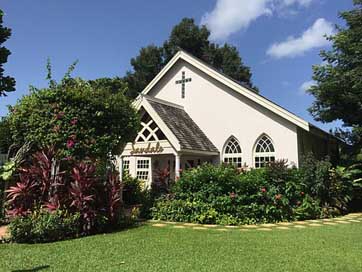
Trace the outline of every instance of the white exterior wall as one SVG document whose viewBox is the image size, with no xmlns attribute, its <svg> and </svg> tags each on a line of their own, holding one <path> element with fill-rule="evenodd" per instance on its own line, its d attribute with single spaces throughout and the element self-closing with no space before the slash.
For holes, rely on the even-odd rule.
<svg viewBox="0 0 362 272">
<path fill-rule="evenodd" d="M 219 150 L 222 158 L 223 147 L 227 139 L 231 136 L 236 137 L 239 141 L 242 149 L 243 157 L 243 164 L 245 163 L 249 166 L 253 166 L 253 152 L 254 146 L 259 136 L 265 133 L 271 138 L 274 144 L 276 159 L 288 159 L 289 163 L 298 165 L 297 126 L 248 99 L 215 80 L 191 65 L 180 59 L 159 82 L 154 87 L 147 95 L 151 96 L 184 106 L 185 110 L 204 132 Z M 181 84 L 175 84 L 175 81 L 181 79 L 181 71 L 185 71 L 186 78 L 192 77 L 192 82 L 186 83 L 186 96 L 183 100 L 181 97 Z"/>
</svg>

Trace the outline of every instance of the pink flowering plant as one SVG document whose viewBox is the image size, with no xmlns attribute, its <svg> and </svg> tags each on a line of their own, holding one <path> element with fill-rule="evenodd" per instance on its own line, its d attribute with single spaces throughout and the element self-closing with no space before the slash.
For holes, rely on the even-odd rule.
<svg viewBox="0 0 362 272">
<path fill-rule="evenodd" d="M 40 89 L 32 88 L 32 92 L 19 100 L 10 110 L 8 120 L 14 143 L 21 144 L 28 141 L 33 142 L 39 149 L 43 146 L 54 146 L 58 151 L 60 157 L 72 156 L 78 159 L 89 157 L 103 157 L 111 152 L 120 148 L 126 143 L 133 140 L 138 131 L 139 125 L 138 115 L 124 94 L 125 89 L 117 92 L 111 91 L 107 86 L 103 86 L 102 82 L 95 84 L 78 78 L 74 79 L 69 76 L 70 71 L 62 81 L 58 83 L 51 79 L 48 88 Z"/>
</svg>

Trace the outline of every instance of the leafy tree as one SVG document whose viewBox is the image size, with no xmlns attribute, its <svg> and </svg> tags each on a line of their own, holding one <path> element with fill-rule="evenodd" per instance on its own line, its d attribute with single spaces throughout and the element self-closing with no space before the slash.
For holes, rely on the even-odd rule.
<svg viewBox="0 0 362 272">
<path fill-rule="evenodd" d="M 127 95 L 132 98 L 136 97 L 158 73 L 162 69 L 164 65 L 163 55 L 162 52 L 162 48 L 152 45 L 146 47 L 141 49 L 139 55 L 136 57 L 131 59 L 131 64 L 133 68 L 134 72 L 127 72 L 125 80 L 128 84 L 128 90 Z"/>
<path fill-rule="evenodd" d="M 127 94 L 132 98 L 136 97 L 179 50 L 182 49 L 199 58 L 233 79 L 250 87 L 253 87 L 256 92 L 259 91 L 252 85 L 251 78 L 252 75 L 249 67 L 245 66 L 236 47 L 226 44 L 221 47 L 209 41 L 210 31 L 204 26 L 200 26 L 196 25 L 193 19 L 188 18 L 184 18 L 180 23 L 173 28 L 169 37 L 161 47 L 151 45 L 141 49 L 139 55 L 131 60 L 133 71 L 128 72 L 124 79 L 128 84 L 129 90 Z"/>
<path fill-rule="evenodd" d="M 249 67 L 245 66 L 242 60 L 236 47 L 226 44 L 221 47 L 215 44 L 211 44 L 205 51 L 204 55 L 204 59 L 214 67 L 223 73 L 235 80 L 246 85 L 246 86 L 251 87 L 258 93 L 258 89 L 254 86 L 252 86 L 251 79 L 252 74 Z"/>
<path fill-rule="evenodd" d="M 7 61 L 8 57 L 11 53 L 8 49 L 3 46 L 3 45 L 7 39 L 11 36 L 11 29 L 8 28 L 3 26 L 3 17 L 4 13 L 0 8 L 0 96 L 6 96 L 6 92 L 16 91 L 15 90 L 15 79 L 12 77 L 8 76 L 4 76 L 4 70 L 3 66 Z"/>
<path fill-rule="evenodd" d="M 181 48 L 185 50 L 191 54 L 197 57 L 202 58 L 205 51 L 210 45 L 209 39 L 210 33 L 206 26 L 202 26 L 200 27 L 196 25 L 193 19 L 189 18 L 184 18 L 181 22 L 172 29 L 169 39 L 165 41 L 163 46 L 165 62 L 168 62 L 179 50 Z"/>
<path fill-rule="evenodd" d="M 101 88 L 106 89 L 110 92 L 113 93 L 120 92 L 125 93 L 127 90 L 127 83 L 125 83 L 123 79 L 119 77 L 114 77 L 116 78 L 101 78 L 93 80 L 89 80 L 89 82 L 93 88 L 97 89 Z"/>
<path fill-rule="evenodd" d="M 0 121 L 0 154 L 7 154 L 8 152 L 8 150 L 12 143 L 11 136 L 10 128 L 8 120 L 5 118 L 1 118 Z"/>
<path fill-rule="evenodd" d="M 36 147 L 53 146 L 59 151 L 59 157 L 73 157 L 80 160 L 86 157 L 103 157 L 110 153 L 119 151 L 122 146 L 134 138 L 138 130 L 139 119 L 129 100 L 124 96 L 123 91 L 115 92 L 101 84 L 93 84 L 79 78 L 70 78 L 70 71 L 61 82 L 57 83 L 51 79 L 48 88 L 40 89 L 32 88 L 30 94 L 22 98 L 14 107 L 10 107 L 10 114 L 8 118 L 14 143 L 19 144 L 26 142 L 33 142 Z M 52 74 L 49 72 L 49 79 Z"/>
<path fill-rule="evenodd" d="M 362 0 L 354 0 L 354 9 L 340 13 L 340 17 L 346 21 L 346 27 L 342 28 L 337 26 L 338 33 L 336 35 L 326 38 L 332 42 L 332 49 L 329 51 L 321 51 L 320 54 L 325 64 L 313 66 L 314 73 L 313 78 L 316 82 L 316 85 L 312 87 L 309 91 L 316 99 L 311 108 L 309 109 L 316 120 L 324 122 L 331 122 L 335 120 L 342 120 L 345 127 L 351 127 L 356 132 L 362 133 L 362 33 Z M 360 139 L 353 133 L 353 139 Z"/>
</svg>

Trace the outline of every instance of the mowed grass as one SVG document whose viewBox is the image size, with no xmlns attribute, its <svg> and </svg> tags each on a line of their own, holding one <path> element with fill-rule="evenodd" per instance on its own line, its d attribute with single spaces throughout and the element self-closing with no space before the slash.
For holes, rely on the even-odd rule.
<svg viewBox="0 0 362 272">
<path fill-rule="evenodd" d="M 263 231 L 254 230 L 244 231 L 233 229 L 221 232 L 214 229 L 202 230 L 195 230 L 191 228 L 176 229 L 171 225 L 164 227 L 156 227 L 147 225 L 119 232 L 48 244 L 29 245 L 13 244 L 6 244 L 0 245 L 0 271 L 7 271 L 178 271 L 294 271 L 345 271 L 362 271 L 362 223 L 353 223 L 344 225 L 313 227 L 298 229 Z"/>
</svg>

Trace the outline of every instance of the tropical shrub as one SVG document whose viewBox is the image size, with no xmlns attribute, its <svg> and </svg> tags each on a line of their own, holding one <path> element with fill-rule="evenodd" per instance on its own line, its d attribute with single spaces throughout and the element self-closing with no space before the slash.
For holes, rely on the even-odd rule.
<svg viewBox="0 0 362 272">
<path fill-rule="evenodd" d="M 208 204 L 200 201 L 196 201 L 176 199 L 168 199 L 163 197 L 157 201 L 154 208 L 152 208 L 153 213 L 153 217 L 159 220 L 164 220 L 180 222 L 185 222 L 210 223 L 216 223 L 218 215 L 217 211 Z"/>
<path fill-rule="evenodd" d="M 78 78 L 71 78 L 70 74 L 76 65 L 71 66 L 63 79 L 58 83 L 52 79 L 50 63 L 48 63 L 48 71 L 49 87 L 42 89 L 32 88 L 30 93 L 19 100 L 15 106 L 9 108 L 10 114 L 6 118 L 6 126 L 12 137 L 12 144 L 18 148 L 22 145 L 14 160 L 9 162 L 0 174 L 1 178 L 8 180 L 11 185 L 7 192 L 7 213 L 12 221 L 23 219 L 25 228 L 27 220 L 39 220 L 33 214 L 40 209 L 53 213 L 60 210 L 73 214 L 79 214 L 79 222 L 82 235 L 106 230 L 116 227 L 122 215 L 121 195 L 123 190 L 117 175 L 110 166 L 112 159 L 109 155 L 122 147 L 136 136 L 139 125 L 139 118 L 130 101 L 124 96 L 125 86 L 120 89 L 109 88 L 100 81 L 95 84 Z M 33 154 L 32 158 L 28 158 L 27 153 Z"/>
<path fill-rule="evenodd" d="M 71 214 L 66 211 L 61 210 L 57 210 L 53 212 L 50 212 L 46 210 L 37 210 L 25 216 L 19 216 L 12 220 L 9 226 L 12 241 L 20 243 L 41 243 L 54 241 L 77 237 L 81 234 L 80 223 L 80 214 L 77 213 Z"/>
<path fill-rule="evenodd" d="M 118 173 L 113 168 L 109 168 L 105 175 L 98 175 L 96 171 L 97 167 L 97 162 L 92 160 L 82 161 L 69 160 L 68 158 L 57 160 L 55 149 L 50 148 L 36 152 L 32 157 L 32 161 L 24 163 L 18 170 L 16 182 L 7 191 L 7 213 L 12 221 L 20 222 L 20 226 L 26 227 L 28 220 L 37 220 L 39 217 L 34 217 L 39 209 L 53 214 L 63 210 L 69 214 L 78 214 L 79 231 L 81 235 L 100 232 L 116 228 L 122 215 L 122 205 L 121 200 L 122 188 Z M 59 236 L 61 240 L 64 236 Z"/>
<path fill-rule="evenodd" d="M 320 205 L 320 201 L 318 200 L 313 199 L 310 195 L 306 195 L 303 199 L 301 203 L 294 211 L 295 215 L 295 219 L 299 220 L 303 220 L 319 218 L 321 214 L 322 210 L 322 209 Z"/>
<path fill-rule="evenodd" d="M 8 205 L 9 203 L 8 212 L 11 216 L 24 215 L 34 209 L 37 204 L 42 204 L 49 207 L 49 209 L 54 209 L 59 208 L 60 204 L 55 206 L 55 199 L 59 199 L 59 195 L 61 191 L 58 187 L 64 186 L 64 173 L 61 172 L 55 173 L 55 169 L 59 167 L 59 163 L 54 163 L 54 159 L 56 153 L 53 148 L 49 148 L 37 152 L 33 154 L 31 162 L 24 164 L 17 170 L 18 174 L 17 175 L 18 179 L 13 187 L 12 185 L 7 191 Z M 49 204 L 52 202 L 53 206 Z"/>
<path fill-rule="evenodd" d="M 95 224 L 96 212 L 95 200 L 97 191 L 95 189 L 96 178 L 94 175 L 95 169 L 95 165 L 89 163 L 81 162 L 74 166 L 72 170 L 71 176 L 72 180 L 70 184 L 70 190 L 69 190 L 71 202 L 70 207 L 72 208 L 80 214 L 83 228 L 83 231 L 87 232 L 93 228 Z"/>
<path fill-rule="evenodd" d="M 181 177 L 172 188 L 171 193 L 158 199 L 152 209 L 152 217 L 160 220 L 181 221 L 203 223 L 232 224 L 245 224 L 284 221 L 299 219 L 306 219 L 335 216 L 345 212 L 352 193 L 352 186 L 340 169 L 333 168 L 328 160 L 317 161 L 309 157 L 300 169 L 287 167 L 287 161 L 282 160 L 271 163 L 263 169 L 252 169 L 248 171 L 241 171 L 231 166 L 225 165 L 216 166 L 208 164 L 183 172 Z"/>
<path fill-rule="evenodd" d="M 224 165 L 216 166 L 209 164 L 205 164 L 201 167 L 191 169 L 182 173 L 182 177 L 177 181 L 172 189 L 172 193 L 177 196 L 178 199 L 188 199 L 206 202 L 212 201 L 216 196 L 223 195 L 228 195 L 233 192 L 236 192 L 241 189 L 241 184 L 239 181 L 239 173 L 235 168 Z"/>
<path fill-rule="evenodd" d="M 150 218 L 150 209 L 154 204 L 154 200 L 155 198 L 153 194 L 155 192 L 152 188 L 150 189 L 145 187 L 144 181 L 142 181 L 136 178 L 131 177 L 128 173 L 124 173 L 122 182 L 123 188 L 123 203 L 127 209 L 131 209 L 137 206 L 139 210 L 139 214 L 141 218 Z"/>
<path fill-rule="evenodd" d="M 7 118 L 1 117 L 0 118 L 0 154 L 8 154 L 8 151 L 12 143 L 11 139 L 11 135 L 10 128 Z"/>
<path fill-rule="evenodd" d="M 197 209 L 191 209 L 194 214 L 191 221 L 200 222 L 207 218 L 215 222 L 244 223 L 289 220 L 293 217 L 293 212 L 291 207 L 297 205 L 300 197 L 300 193 L 301 188 L 292 182 L 296 171 L 295 169 L 288 169 L 285 162 L 276 162 L 280 165 L 274 165 L 269 168 L 263 169 L 256 169 L 241 172 L 233 167 L 225 165 L 217 166 L 206 164 L 198 168 L 184 172 L 181 178 L 175 185 L 172 190 L 172 197 L 176 200 L 184 200 L 188 207 L 197 205 Z M 157 204 L 153 211 L 156 215 Z M 210 219 L 210 213 L 215 217 Z M 207 204 L 208 209 L 202 204 Z M 203 209 L 199 209 L 200 205 Z"/>
<path fill-rule="evenodd" d="M 125 90 L 114 91 L 101 84 L 92 84 L 87 81 L 77 78 L 70 78 L 70 74 L 74 67 L 73 65 L 61 82 L 57 83 L 52 78 L 49 65 L 49 88 L 39 89 L 33 87 L 29 95 L 22 97 L 14 106 L 10 107 L 10 113 L 6 120 L 11 132 L 13 144 L 21 144 L 25 142 L 32 142 L 38 148 L 45 146 L 54 146 L 58 151 L 57 158 L 73 157 L 78 160 L 82 160 L 87 157 L 98 158 L 104 158 L 108 154 L 120 149 L 126 143 L 134 139 L 138 131 L 139 121 L 138 115 L 128 99 L 123 94 Z"/>
<path fill-rule="evenodd" d="M 144 182 L 136 178 L 131 177 L 128 173 L 124 173 L 123 178 L 123 201 L 126 206 L 130 206 L 139 204 L 143 203 L 145 193 Z"/>
<path fill-rule="evenodd" d="M 119 173 L 114 171 L 108 174 L 108 181 L 105 186 L 106 198 L 105 202 L 106 204 L 106 213 L 107 213 L 106 217 L 109 223 L 109 224 L 114 225 L 118 222 L 121 215 L 121 211 L 122 205 L 121 201 L 122 195 L 122 190 L 123 188 L 121 183 L 119 179 Z"/>
<path fill-rule="evenodd" d="M 170 190 L 173 183 L 173 181 L 170 177 L 170 172 L 169 168 L 165 168 L 163 169 L 155 169 L 154 173 L 153 174 L 154 176 L 153 181 L 151 185 L 151 192 L 150 192 L 152 199 L 154 199 L 166 194 L 170 193 Z"/>
<path fill-rule="evenodd" d="M 353 188 L 352 195 L 352 199 L 350 203 L 349 208 L 354 211 L 362 211 L 362 158 L 362 154 L 360 154 L 355 162 L 350 165 L 351 166 L 345 167 L 340 167 L 341 171 L 342 171 L 345 178 L 346 179 L 352 181 L 352 190 Z"/>
<path fill-rule="evenodd" d="M 320 205 L 325 216 L 329 216 L 329 213 L 336 214 L 346 213 L 348 209 L 348 205 L 352 198 L 353 190 L 353 183 L 351 178 L 343 167 L 333 167 L 328 158 L 318 161 L 309 153 L 304 159 L 300 168 L 301 180 L 305 187 L 305 192 L 314 199 L 319 201 Z"/>
<path fill-rule="evenodd" d="M 121 228 L 129 227 L 132 226 L 136 225 L 139 221 L 141 216 L 141 211 L 139 207 L 135 206 L 130 210 L 129 209 L 129 213 L 122 213 L 120 217 L 118 219 L 117 225 Z"/>
</svg>

